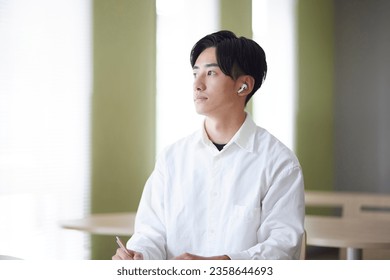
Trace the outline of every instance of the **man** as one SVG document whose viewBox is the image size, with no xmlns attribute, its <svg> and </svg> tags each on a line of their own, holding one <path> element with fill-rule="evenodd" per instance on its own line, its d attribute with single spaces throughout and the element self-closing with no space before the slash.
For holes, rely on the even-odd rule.
<svg viewBox="0 0 390 280">
<path fill-rule="evenodd" d="M 250 116 L 245 111 L 245 106 L 253 94 L 260 88 L 267 71 L 267 66 L 263 49 L 255 41 L 242 37 L 238 38 L 230 31 L 221 31 L 206 36 L 197 42 L 191 52 L 191 62 L 194 77 L 193 96 L 196 112 L 205 116 L 204 125 L 201 130 L 177 142 L 166 149 L 158 159 L 154 170 L 147 182 L 140 202 L 135 225 L 135 232 L 127 244 L 127 250 L 118 249 L 112 259 L 298 259 L 303 230 L 304 208 L 304 195 L 303 178 L 299 162 L 290 150 L 265 130 L 255 125 Z"/>
</svg>

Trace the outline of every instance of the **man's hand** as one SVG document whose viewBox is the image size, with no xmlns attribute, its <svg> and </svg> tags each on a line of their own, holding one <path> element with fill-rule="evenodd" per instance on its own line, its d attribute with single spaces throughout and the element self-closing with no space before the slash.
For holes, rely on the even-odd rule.
<svg viewBox="0 0 390 280">
<path fill-rule="evenodd" d="M 115 255 L 113 257 L 112 255 L 112 260 L 143 260 L 143 256 L 141 253 L 127 249 L 128 250 L 121 249 L 123 248 L 118 248 Z"/>
<path fill-rule="evenodd" d="M 184 254 L 178 256 L 173 259 L 176 260 L 230 260 L 230 258 L 226 255 L 219 256 L 207 257 L 199 256 L 188 253 L 184 253 Z"/>
</svg>

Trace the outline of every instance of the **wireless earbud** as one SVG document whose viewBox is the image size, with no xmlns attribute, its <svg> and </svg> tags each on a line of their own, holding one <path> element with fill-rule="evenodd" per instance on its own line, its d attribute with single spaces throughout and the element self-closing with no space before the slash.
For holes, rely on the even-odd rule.
<svg viewBox="0 0 390 280">
<path fill-rule="evenodd" d="M 239 94 L 248 88 L 247 84 L 245 82 L 240 88 L 237 93 Z"/>
</svg>

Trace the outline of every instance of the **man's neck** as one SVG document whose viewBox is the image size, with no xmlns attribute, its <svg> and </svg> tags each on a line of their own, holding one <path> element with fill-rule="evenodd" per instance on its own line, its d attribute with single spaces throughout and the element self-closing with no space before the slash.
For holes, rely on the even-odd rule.
<svg viewBox="0 0 390 280">
<path fill-rule="evenodd" d="M 246 113 L 242 111 L 242 114 L 240 114 L 222 118 L 216 118 L 206 117 L 205 122 L 205 129 L 210 140 L 215 143 L 220 144 L 224 144 L 228 143 L 231 139 L 237 132 L 244 122 L 246 117 Z"/>
</svg>

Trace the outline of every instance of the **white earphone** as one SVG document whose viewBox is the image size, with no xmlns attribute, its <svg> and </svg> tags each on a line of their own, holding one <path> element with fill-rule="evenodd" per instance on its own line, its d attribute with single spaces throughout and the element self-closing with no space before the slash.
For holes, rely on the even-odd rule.
<svg viewBox="0 0 390 280">
<path fill-rule="evenodd" d="M 240 88 L 237 93 L 238 94 L 239 94 L 248 88 L 247 84 L 245 82 Z"/>
</svg>

